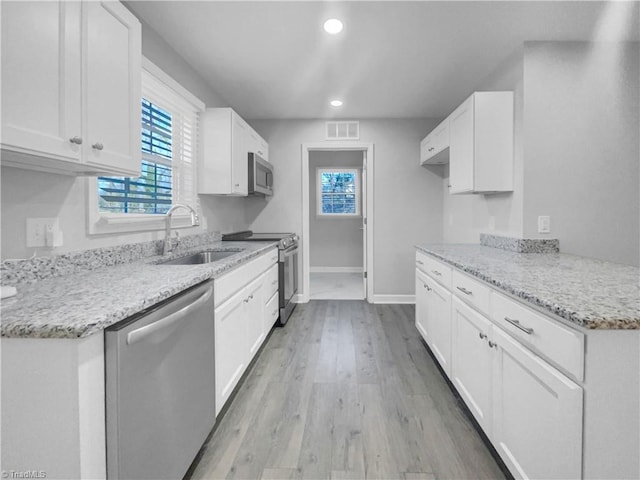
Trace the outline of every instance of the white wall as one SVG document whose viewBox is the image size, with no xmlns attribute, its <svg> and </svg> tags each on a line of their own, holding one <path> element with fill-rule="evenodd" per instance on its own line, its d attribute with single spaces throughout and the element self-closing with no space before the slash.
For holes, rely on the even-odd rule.
<svg viewBox="0 0 640 480">
<path fill-rule="evenodd" d="M 514 192 L 495 195 L 449 195 L 446 189 L 448 173 L 446 166 L 443 193 L 443 239 L 451 243 L 477 243 L 481 232 L 528 238 L 559 238 L 560 251 L 638 266 L 640 253 L 640 198 L 638 186 L 640 175 L 638 44 L 567 42 L 527 42 L 488 77 L 479 82 L 475 90 L 514 90 L 515 96 Z M 538 215 L 551 215 L 551 235 L 537 234 Z"/>
<path fill-rule="evenodd" d="M 362 193 L 361 175 L 363 160 L 363 153 L 359 151 L 312 151 L 309 155 L 310 164 L 309 175 L 309 201 L 310 267 L 363 267 L 363 244 L 362 217 L 347 217 L 321 216 L 317 215 L 317 205 L 319 201 L 317 193 L 317 168 L 353 168 L 358 170 L 358 182 Z"/>
<path fill-rule="evenodd" d="M 447 186 L 449 179 L 449 164 L 445 165 L 443 188 L 443 238 L 446 243 L 478 243 L 480 233 L 494 233 L 507 236 L 522 237 L 523 227 L 523 183 L 522 179 L 523 163 L 522 135 L 523 123 L 523 72 L 522 49 L 519 49 L 507 59 L 487 78 L 479 82 L 476 91 L 514 91 L 514 192 L 483 195 L 449 195 Z M 466 99 L 460 98 L 460 104 Z"/>
<path fill-rule="evenodd" d="M 87 179 L 2 167 L 1 172 L 1 259 L 29 257 L 34 253 L 34 248 L 26 248 L 26 218 L 59 217 L 65 245 L 51 250 L 37 249 L 38 256 L 136 242 L 154 240 L 163 237 L 163 232 L 152 232 L 117 235 L 88 236 L 87 231 L 87 201 L 85 192 Z M 208 87 L 205 81 L 155 32 L 143 23 L 142 28 L 142 53 L 209 106 L 226 106 L 223 99 Z M 203 217 L 209 230 L 224 231 L 244 228 L 248 225 L 244 221 L 245 199 L 232 198 L 202 197 L 201 201 Z M 202 231 L 202 227 L 183 230 L 184 234 L 196 233 Z"/>
<path fill-rule="evenodd" d="M 394 119 L 374 120 L 360 121 L 360 141 L 374 143 L 373 177 L 374 187 L 374 235 L 375 245 L 374 268 L 374 295 L 414 295 L 414 244 L 442 242 L 442 172 L 437 169 L 425 169 L 418 165 L 420 140 L 437 124 L 437 119 Z M 275 168 L 274 194 L 272 198 L 252 203 L 247 207 L 247 220 L 255 231 L 288 231 L 300 234 L 302 229 L 301 169 L 301 144 L 324 141 L 324 120 L 255 120 L 252 124 L 269 143 L 269 157 Z"/>
<path fill-rule="evenodd" d="M 639 136 L 639 44 L 565 42 L 532 42 L 526 44 L 524 62 L 525 99 L 524 110 L 525 135 L 524 206 L 524 236 L 539 237 L 537 230 L 537 215 L 551 215 L 551 236 L 560 238 L 560 251 L 638 266 L 640 240 L 639 221 L 640 199 L 638 185 L 640 157 Z"/>
</svg>

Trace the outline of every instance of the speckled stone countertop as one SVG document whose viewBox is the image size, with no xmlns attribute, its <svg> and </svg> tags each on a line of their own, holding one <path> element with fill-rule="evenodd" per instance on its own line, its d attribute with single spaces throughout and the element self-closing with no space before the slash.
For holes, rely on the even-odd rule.
<svg viewBox="0 0 640 480">
<path fill-rule="evenodd" d="M 420 250 L 456 267 L 504 291 L 580 326 L 590 329 L 640 329 L 640 268 L 561 253 L 519 253 L 476 245 L 429 245 L 415 246 Z"/>
<path fill-rule="evenodd" d="M 17 297 L 2 300 L 1 314 L 2 318 L 1 333 L 2 337 L 81 338 L 100 332 L 105 328 L 204 281 L 217 277 L 276 246 L 276 242 L 215 242 L 187 251 L 181 251 L 169 257 L 154 256 L 126 264 L 105 267 L 79 273 L 46 279 L 35 283 L 18 285 Z M 161 260 L 179 257 L 209 248 L 224 250 L 245 249 L 218 262 L 199 265 L 156 265 Z"/>
</svg>

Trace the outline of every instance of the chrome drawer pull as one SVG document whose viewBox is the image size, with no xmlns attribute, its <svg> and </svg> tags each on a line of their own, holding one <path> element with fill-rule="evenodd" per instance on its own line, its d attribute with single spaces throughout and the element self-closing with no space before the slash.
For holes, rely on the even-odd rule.
<svg viewBox="0 0 640 480">
<path fill-rule="evenodd" d="M 488 344 L 490 348 L 495 348 L 493 347 L 497 348 L 497 343 L 493 342 L 490 340 L 489 339 Z"/>
<path fill-rule="evenodd" d="M 98 142 L 92 145 L 92 148 L 99 151 L 103 150 L 104 147 L 103 144 Z"/>
<path fill-rule="evenodd" d="M 83 144 L 82 143 L 82 138 L 77 136 L 73 136 L 75 137 L 70 138 L 69 141 L 74 144 L 79 145 Z"/>
<path fill-rule="evenodd" d="M 519 320 L 511 319 L 508 317 L 504 317 L 505 321 L 506 321 L 524 332 L 530 335 L 534 332 L 534 328 L 525 327 L 521 326 Z"/>
<path fill-rule="evenodd" d="M 485 339 L 487 338 L 487 334 L 480 332 L 479 333 L 479 338 L 481 339 Z"/>
<path fill-rule="evenodd" d="M 458 287 L 455 287 L 463 293 L 467 295 L 472 295 L 473 293 L 473 292 L 468 290 L 463 287 L 456 286 Z"/>
<path fill-rule="evenodd" d="M 430 271 L 435 275 L 438 276 L 442 276 L 442 273 L 438 271 L 434 270 Z"/>
</svg>

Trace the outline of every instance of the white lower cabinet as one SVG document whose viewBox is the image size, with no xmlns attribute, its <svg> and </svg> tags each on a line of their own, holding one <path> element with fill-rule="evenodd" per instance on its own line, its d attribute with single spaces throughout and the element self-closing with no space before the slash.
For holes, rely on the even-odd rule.
<svg viewBox="0 0 640 480">
<path fill-rule="evenodd" d="M 215 309 L 215 373 L 216 395 L 216 416 L 229 397 L 245 370 L 248 362 L 248 320 L 245 307 L 248 296 L 246 289 L 242 289 L 221 306 Z"/>
<path fill-rule="evenodd" d="M 245 315 L 247 319 L 247 334 L 249 349 L 249 360 L 255 355 L 266 337 L 267 332 L 264 328 L 264 300 L 262 294 L 263 282 L 264 278 L 262 277 L 253 282 L 242 291 L 246 294 Z"/>
<path fill-rule="evenodd" d="M 416 269 L 415 290 L 416 299 L 415 310 L 415 324 L 417 329 L 426 342 L 428 338 L 427 328 L 428 306 L 428 293 L 427 276 L 418 269 Z"/>
<path fill-rule="evenodd" d="M 416 327 L 465 403 L 515 478 L 534 479 L 582 479 L 583 445 L 583 387 L 568 377 L 580 379 L 582 370 L 576 369 L 574 355 L 582 356 L 582 333 L 575 331 L 572 338 L 568 328 L 538 314 L 536 319 L 516 310 L 494 289 L 453 269 L 451 288 L 446 280 L 447 266 L 418 252 L 416 264 Z M 514 323 L 525 321 L 533 328 L 522 327 L 529 332 L 523 340 L 488 315 L 490 310 L 501 314 L 495 318 L 506 316 Z M 547 333 L 552 326 L 566 331 L 560 338 L 571 355 L 556 347 L 558 336 Z"/>
<path fill-rule="evenodd" d="M 270 298 L 265 298 L 265 286 L 272 276 L 273 269 L 277 267 L 277 251 L 274 247 L 272 251 L 214 280 L 214 288 L 215 356 L 216 416 L 225 405 L 249 364 L 262 345 L 270 329 L 266 328 L 265 321 L 267 303 L 274 294 L 277 300 L 277 285 L 274 292 L 269 290 Z"/>
<path fill-rule="evenodd" d="M 522 346 L 515 340 L 498 328 L 494 328 L 492 332 L 494 361 L 493 390 L 493 422 L 492 443 L 502 458 L 516 478 L 545 479 L 581 479 L 582 467 L 582 445 L 583 391 L 581 387 Z"/>
<path fill-rule="evenodd" d="M 427 330 L 429 338 L 427 342 L 445 372 L 450 376 L 451 350 L 451 294 L 444 288 L 440 286 L 433 280 L 427 278 L 428 295 L 427 296 Z"/>
<path fill-rule="evenodd" d="M 475 418 L 487 435 L 491 437 L 492 421 L 492 352 L 488 342 L 492 327 L 491 322 L 458 299 L 454 297 L 452 303 L 452 365 L 451 380 Z"/>
</svg>

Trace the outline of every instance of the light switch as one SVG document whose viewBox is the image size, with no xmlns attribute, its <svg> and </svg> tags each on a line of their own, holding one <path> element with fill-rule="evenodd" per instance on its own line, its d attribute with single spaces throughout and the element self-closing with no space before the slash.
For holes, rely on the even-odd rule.
<svg viewBox="0 0 640 480">
<path fill-rule="evenodd" d="M 551 232 L 550 223 L 550 216 L 539 216 L 538 219 L 538 233 L 549 233 Z"/>
</svg>

